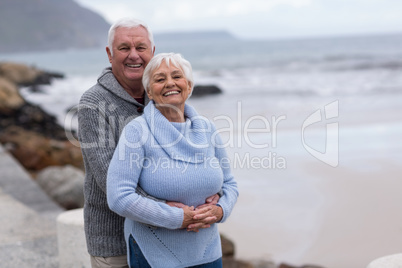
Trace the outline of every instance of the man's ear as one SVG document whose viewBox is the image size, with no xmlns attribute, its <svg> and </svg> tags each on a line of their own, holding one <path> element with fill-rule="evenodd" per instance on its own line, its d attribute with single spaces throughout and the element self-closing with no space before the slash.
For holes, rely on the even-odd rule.
<svg viewBox="0 0 402 268">
<path fill-rule="evenodd" d="M 109 60 L 109 62 L 112 63 L 112 57 L 111 52 L 108 46 L 107 45 L 106 50 Z"/>
<path fill-rule="evenodd" d="M 191 94 L 192 89 L 192 85 L 191 82 L 188 82 L 188 94 Z"/>
</svg>

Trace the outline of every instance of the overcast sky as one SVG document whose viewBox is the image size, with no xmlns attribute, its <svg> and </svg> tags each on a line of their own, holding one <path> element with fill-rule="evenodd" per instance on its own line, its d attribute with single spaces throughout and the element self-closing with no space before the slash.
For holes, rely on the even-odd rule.
<svg viewBox="0 0 402 268">
<path fill-rule="evenodd" d="M 144 20 L 150 27 L 154 33 L 201 30 L 228 30 L 236 36 L 244 38 L 269 38 L 330 36 L 377 33 L 402 32 L 402 0 L 396 0 L 145 0 L 141 1 L 131 0 L 74 0 L 82 5 L 103 15 L 108 22 L 112 23 L 121 17 L 132 16 Z"/>
</svg>

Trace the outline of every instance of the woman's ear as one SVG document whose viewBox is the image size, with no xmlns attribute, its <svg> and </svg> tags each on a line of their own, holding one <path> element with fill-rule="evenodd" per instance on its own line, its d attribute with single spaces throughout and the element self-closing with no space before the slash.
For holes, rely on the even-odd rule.
<svg viewBox="0 0 402 268">
<path fill-rule="evenodd" d="M 149 99 L 152 100 L 153 100 L 153 96 L 152 95 L 151 90 L 146 90 L 146 92 L 148 96 Z"/>
</svg>

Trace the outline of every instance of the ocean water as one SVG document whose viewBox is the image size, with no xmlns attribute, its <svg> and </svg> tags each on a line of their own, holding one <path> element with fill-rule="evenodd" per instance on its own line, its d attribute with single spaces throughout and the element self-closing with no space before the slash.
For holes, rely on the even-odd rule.
<svg viewBox="0 0 402 268">
<path fill-rule="evenodd" d="M 188 100 L 200 113 L 214 121 L 227 145 L 227 151 L 232 163 L 233 172 L 239 182 L 240 198 L 231 218 L 220 228 L 236 241 L 238 257 L 246 259 L 259 258 L 303 264 L 302 262 L 316 263 L 329 267 L 364 267 L 371 256 L 376 258 L 386 245 L 377 244 L 365 259 L 351 256 L 348 265 L 340 264 L 335 260 L 314 256 L 311 252 L 323 246 L 320 241 L 325 240 L 326 234 L 321 232 L 328 223 L 328 211 L 342 199 L 343 190 L 335 189 L 329 194 L 324 194 L 329 185 L 334 185 L 341 176 L 330 179 L 330 174 L 347 174 L 354 173 L 350 180 L 363 179 L 370 173 L 379 172 L 396 179 L 401 174 L 386 168 L 381 163 L 398 167 L 402 165 L 402 35 L 392 35 L 313 39 L 247 41 L 243 40 L 231 41 L 177 43 L 157 43 L 156 52 L 179 52 L 192 63 L 196 84 L 215 84 L 223 90 L 223 94 Z M 20 91 L 27 99 L 40 105 L 58 118 L 68 128 L 76 129 L 76 117 L 66 115 L 69 109 L 77 104 L 82 93 L 94 84 L 103 67 L 109 65 L 104 48 L 88 50 L 52 51 L 44 53 L 31 53 L 0 55 L 0 61 L 14 61 L 33 65 L 45 70 L 62 72 L 66 75 L 65 79 L 54 80 L 52 85 L 42 87 L 42 92 L 34 93 L 25 87 Z M 334 246 L 334 255 L 347 251 L 342 245 Z M 342 211 L 347 218 L 348 209 Z M 362 246 L 368 242 L 361 238 Z M 345 236 L 344 244 L 350 243 Z M 361 219 L 370 222 L 371 218 Z"/>
</svg>

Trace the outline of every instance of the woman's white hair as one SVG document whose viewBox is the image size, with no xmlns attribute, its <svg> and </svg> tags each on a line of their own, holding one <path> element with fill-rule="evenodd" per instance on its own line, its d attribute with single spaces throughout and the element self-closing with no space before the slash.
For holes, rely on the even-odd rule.
<svg viewBox="0 0 402 268">
<path fill-rule="evenodd" d="M 140 20 L 132 18 L 122 18 L 115 22 L 110 28 L 108 34 L 108 46 L 113 56 L 113 48 L 112 50 L 113 43 L 115 36 L 116 29 L 120 27 L 127 28 L 134 28 L 141 27 L 145 28 L 148 33 L 148 38 L 151 44 L 151 48 L 153 51 L 155 46 L 154 43 L 153 35 L 146 23 Z"/>
<path fill-rule="evenodd" d="M 187 96 L 190 97 L 193 91 L 194 83 L 192 68 L 190 62 L 183 58 L 181 54 L 175 53 L 161 53 L 154 56 L 147 65 L 144 71 L 142 81 L 144 87 L 147 93 L 149 93 L 150 87 L 150 81 L 152 73 L 158 68 L 159 68 L 163 61 L 165 62 L 168 67 L 172 64 L 176 67 L 180 68 L 183 72 L 185 78 L 190 84 L 191 89 L 190 94 Z"/>
</svg>

